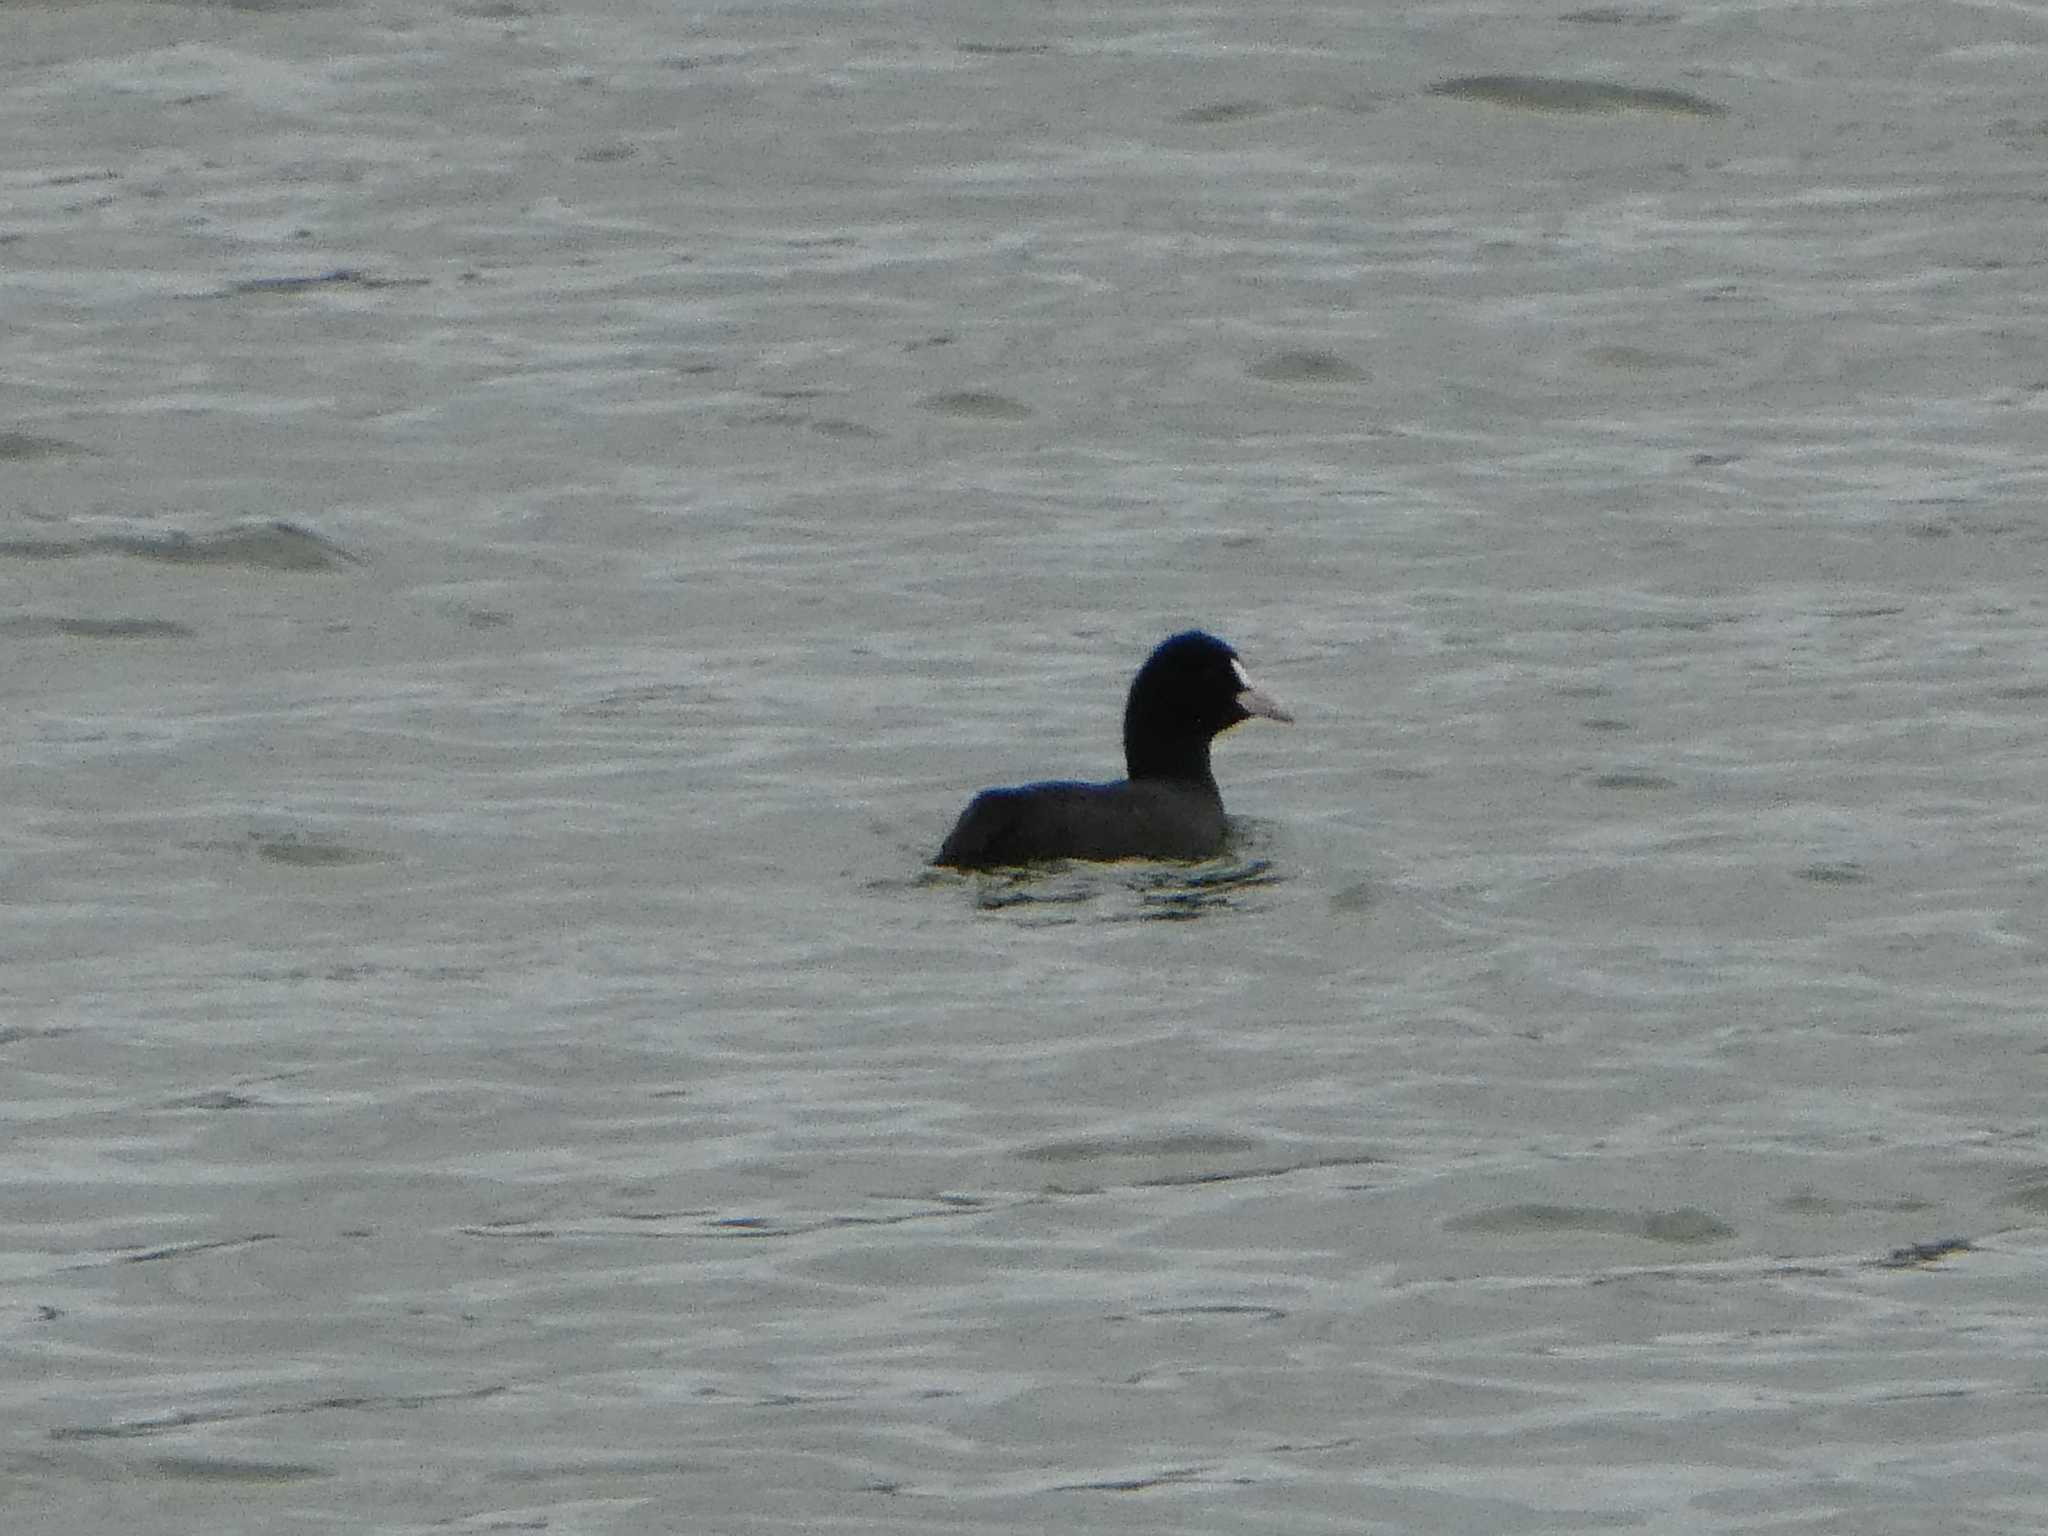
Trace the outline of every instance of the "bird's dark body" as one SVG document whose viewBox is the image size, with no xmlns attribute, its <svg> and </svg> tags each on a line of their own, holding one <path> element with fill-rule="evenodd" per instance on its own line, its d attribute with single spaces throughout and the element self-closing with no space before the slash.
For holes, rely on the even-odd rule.
<svg viewBox="0 0 2048 1536">
<path fill-rule="evenodd" d="M 981 791 L 967 807 L 933 862 L 943 866 L 974 868 L 1022 864 L 1052 858 L 1111 861 L 1129 858 L 1200 859 L 1221 853 L 1229 831 L 1220 793 L 1213 782 L 1139 781 L 1107 783 L 1051 782 Z"/>
</svg>

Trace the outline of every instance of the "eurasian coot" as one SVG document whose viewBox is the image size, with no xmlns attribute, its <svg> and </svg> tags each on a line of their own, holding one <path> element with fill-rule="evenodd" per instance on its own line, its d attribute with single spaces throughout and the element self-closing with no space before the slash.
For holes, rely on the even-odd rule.
<svg viewBox="0 0 2048 1536">
<path fill-rule="evenodd" d="M 1171 637 L 1156 648 L 1132 682 L 1125 712 L 1123 733 L 1128 779 L 1111 783 L 1045 782 L 983 791 L 968 805 L 932 862 L 939 866 L 976 869 L 1060 859 L 1197 859 L 1220 853 L 1228 834 L 1224 807 L 1210 765 L 1210 744 L 1215 735 L 1255 715 L 1286 723 L 1293 718 L 1249 680 L 1233 648 L 1206 632 L 1192 630 Z"/>
</svg>

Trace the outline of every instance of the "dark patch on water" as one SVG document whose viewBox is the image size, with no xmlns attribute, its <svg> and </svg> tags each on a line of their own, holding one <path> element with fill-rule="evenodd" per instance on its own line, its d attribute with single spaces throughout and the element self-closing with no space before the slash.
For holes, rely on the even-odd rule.
<svg viewBox="0 0 2048 1536">
<path fill-rule="evenodd" d="M 178 565 L 233 566 L 283 572 L 326 572 L 364 563 L 361 558 L 318 534 L 290 522 L 277 521 L 197 534 L 176 530 L 164 533 L 113 533 L 73 539 L 0 540 L 0 557 L 24 560 L 64 559 L 114 554 Z"/>
<path fill-rule="evenodd" d="M 1970 1240 L 1960 1237 L 1950 1237 L 1929 1242 L 1910 1244 L 1892 1249 L 1886 1256 L 1873 1262 L 1877 1267 L 1897 1269 L 1928 1267 L 1942 1259 L 1958 1254 L 1974 1251 Z"/>
<path fill-rule="evenodd" d="M 1496 1236 L 1562 1236 L 1588 1232 L 1637 1237 L 1669 1244 L 1698 1244 L 1734 1237 L 1735 1229 L 1703 1209 L 1692 1207 L 1640 1212 L 1611 1208 L 1529 1202 L 1505 1205 L 1449 1220 L 1446 1230 Z"/>
<path fill-rule="evenodd" d="M 0 462 L 87 454 L 92 451 L 82 445 L 65 439 L 33 433 L 14 431 L 0 431 Z"/>
<path fill-rule="evenodd" d="M 1347 914 L 1366 912 L 1380 900 L 1380 890 L 1376 882 L 1365 880 L 1351 883 L 1335 891 L 1328 900 L 1332 913 Z"/>
<path fill-rule="evenodd" d="M 1134 1316 L 1149 1320 L 1177 1320 L 1189 1318 L 1241 1318 L 1261 1322 L 1276 1322 L 1286 1320 L 1290 1315 L 1285 1309 L 1273 1306 L 1242 1303 L 1216 1303 L 1140 1309 Z M 1126 1314 L 1112 1314 L 1110 1321 L 1125 1321 Z"/>
<path fill-rule="evenodd" d="M 128 617 L 104 618 L 44 616 L 25 615 L 0 620 L 0 635 L 19 638 L 38 638 L 51 637 L 96 640 L 192 639 L 198 633 L 187 625 L 168 620 Z"/>
<path fill-rule="evenodd" d="M 1263 382 L 1313 386 L 1332 386 L 1362 383 L 1369 377 L 1365 370 L 1332 352 L 1318 349 L 1288 349 L 1271 354 L 1250 366 L 1247 371 L 1250 376 Z"/>
<path fill-rule="evenodd" d="M 1196 1482 L 1212 1476 L 1205 1468 L 1189 1466 L 1166 1468 L 1149 1472 L 1052 1485 L 1051 1491 L 1064 1493 L 1087 1492 L 1131 1493 Z"/>
<path fill-rule="evenodd" d="M 231 1090 L 217 1089 L 170 1100 L 163 1107 L 173 1110 L 227 1111 L 267 1107 L 262 1101 Z"/>
<path fill-rule="evenodd" d="M 1613 770 L 1594 775 L 1589 781 L 1593 788 L 1610 791 L 1639 792 L 1652 792 L 1668 790 L 1674 787 L 1674 780 L 1647 770 Z"/>
<path fill-rule="evenodd" d="M 608 692 L 589 702 L 571 707 L 567 713 L 582 718 L 639 720 L 658 718 L 674 721 L 687 721 L 699 710 L 722 703 L 715 691 L 700 683 L 673 683 L 638 685 Z"/>
<path fill-rule="evenodd" d="M 1143 1157 L 1179 1157 L 1229 1155 L 1254 1151 L 1261 1145 L 1253 1139 L 1230 1133 L 1202 1132 L 1181 1132 L 1150 1135 L 1110 1135 L 1075 1138 L 1020 1150 L 1016 1155 L 1028 1161 L 1062 1164 L 1116 1158 Z"/>
<path fill-rule="evenodd" d="M 430 282 L 428 278 L 400 278 L 376 276 L 360 269 L 343 267 L 312 274 L 291 274 L 250 278 L 232 282 L 224 288 L 204 297 L 216 299 L 271 296 L 296 296 L 321 290 L 348 289 L 371 291 L 399 287 L 424 287 Z"/>
<path fill-rule="evenodd" d="M 1689 92 L 1665 88 L 1643 88 L 1595 80 L 1504 74 L 1451 78 L 1428 86 L 1427 94 L 1531 111 L 1580 114 L 1654 112 L 1668 115 L 1713 118 L 1726 116 L 1727 108 Z"/>
<path fill-rule="evenodd" d="M 1174 122 L 1192 126 L 1215 126 L 1250 120 L 1270 114 L 1275 109 L 1268 103 L 1248 100 L 1213 102 L 1176 114 Z"/>
<path fill-rule="evenodd" d="M 254 851 L 258 857 L 270 862 L 297 868 L 333 868 L 386 861 L 389 856 L 377 851 L 356 847 L 336 841 L 293 834 L 274 835 L 258 835 L 252 838 Z"/>
<path fill-rule="evenodd" d="M 128 1265 L 162 1262 L 258 1245 L 278 1240 L 279 1234 L 261 1232 L 235 1238 L 197 1241 L 164 1245 L 117 1254 L 109 1262 Z M 94 1264 L 68 1267 L 99 1267 Z"/>
<path fill-rule="evenodd" d="M 1595 6 L 1562 15 L 1559 19 L 1564 22 L 1591 25 L 1616 25 L 1639 26 L 1667 25 L 1678 19 L 1675 12 L 1650 9 L 1632 9 L 1620 6 Z"/>
<path fill-rule="evenodd" d="M 1852 861 L 1836 861 L 1811 863 L 1798 871 L 1799 878 L 1813 883 L 1827 885 L 1843 885 L 1865 883 L 1870 878 L 1860 865 Z"/>
<path fill-rule="evenodd" d="M 147 1464 L 151 1470 L 165 1477 L 206 1483 L 244 1485 L 272 1485 L 296 1482 L 333 1475 L 330 1470 L 306 1463 L 261 1461 L 252 1459 L 188 1455 L 153 1457 Z"/>
<path fill-rule="evenodd" d="M 92 1425 L 59 1426 L 48 1431 L 51 1440 L 138 1439 L 197 1426 L 346 1410 L 375 1412 L 408 1411 L 480 1401 L 502 1394 L 510 1389 L 499 1384 L 474 1388 L 416 1394 L 359 1394 L 328 1396 L 281 1404 L 202 1410 L 178 1410 L 149 1418 Z"/>
<path fill-rule="evenodd" d="M 1015 422 L 1028 420 L 1035 414 L 1029 406 L 1002 394 L 990 391 L 962 390 L 926 396 L 919 402 L 922 407 L 935 413 L 957 418 L 988 422 Z"/>
</svg>

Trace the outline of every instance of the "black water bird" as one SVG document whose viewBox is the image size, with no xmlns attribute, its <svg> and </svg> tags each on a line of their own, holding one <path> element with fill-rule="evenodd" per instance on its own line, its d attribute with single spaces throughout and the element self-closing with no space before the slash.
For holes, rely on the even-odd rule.
<svg viewBox="0 0 2048 1536">
<path fill-rule="evenodd" d="M 1254 715 L 1289 723 L 1293 717 L 1251 682 L 1232 647 L 1204 631 L 1192 630 L 1168 638 L 1155 649 L 1131 684 L 1124 715 L 1123 737 L 1128 779 L 1111 783 L 1045 782 L 981 791 L 964 811 L 932 862 L 938 866 L 977 870 L 1061 859 L 1198 859 L 1217 855 L 1226 843 L 1228 824 L 1209 760 L 1213 737 Z"/>
</svg>

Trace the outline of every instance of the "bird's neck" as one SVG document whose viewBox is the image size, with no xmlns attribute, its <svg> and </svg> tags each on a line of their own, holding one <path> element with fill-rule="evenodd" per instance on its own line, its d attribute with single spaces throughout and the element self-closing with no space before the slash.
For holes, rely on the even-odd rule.
<svg viewBox="0 0 2048 1536">
<path fill-rule="evenodd" d="M 1141 746 L 1127 734 L 1125 742 L 1127 773 L 1131 780 L 1167 780 L 1215 787 L 1210 758 L 1210 742 L 1206 739 L 1155 740 L 1148 746 Z"/>
</svg>

